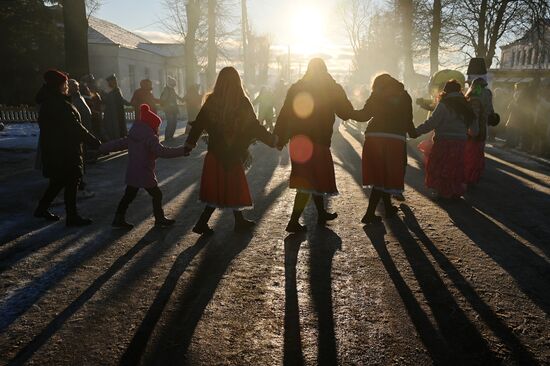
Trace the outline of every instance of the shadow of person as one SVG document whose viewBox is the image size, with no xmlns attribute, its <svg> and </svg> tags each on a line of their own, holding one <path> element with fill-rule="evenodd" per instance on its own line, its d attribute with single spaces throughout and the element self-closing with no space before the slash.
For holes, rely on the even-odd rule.
<svg viewBox="0 0 550 366">
<path fill-rule="evenodd" d="M 201 236 L 194 244 L 183 251 L 178 255 L 165 280 L 148 310 L 142 322 L 138 328 L 125 352 L 122 356 L 119 363 L 121 365 L 133 365 L 138 364 L 145 350 L 147 344 L 155 327 L 163 312 L 180 278 L 185 271 L 192 260 L 207 244 L 210 240 L 211 236 Z"/>
<path fill-rule="evenodd" d="M 438 330 L 448 347 L 450 352 L 449 356 L 456 362 L 464 364 L 493 365 L 502 362 L 491 351 L 487 342 L 456 301 L 453 295 L 426 255 L 400 218 L 397 217 L 386 222 L 391 232 L 399 242 L 414 275 L 430 309 L 437 326 Z"/>
<path fill-rule="evenodd" d="M 453 363 L 448 346 L 431 322 L 427 314 L 422 308 L 415 295 L 403 277 L 386 246 L 385 236 L 387 233 L 384 225 L 368 225 L 363 228 L 367 236 L 371 242 L 396 289 L 417 332 L 422 342 L 429 354 L 434 364 L 448 365 Z"/>
<path fill-rule="evenodd" d="M 444 272 L 483 320 L 500 340 L 507 345 L 512 354 L 512 358 L 519 364 L 536 364 L 532 354 L 528 350 L 515 335 L 505 323 L 496 315 L 488 304 L 484 302 L 467 280 L 452 263 L 434 244 L 428 237 L 422 229 L 410 207 L 405 204 L 401 204 L 400 207 L 405 216 L 403 221 L 410 231 L 414 233 L 423 245 L 430 253 Z"/>
<path fill-rule="evenodd" d="M 338 364 L 337 343 L 335 335 L 332 296 L 332 279 L 331 275 L 333 258 L 337 250 L 341 249 L 341 239 L 335 232 L 326 227 L 318 227 L 310 233 L 308 240 L 310 248 L 309 267 L 309 278 L 311 294 L 314 310 L 317 314 L 318 330 L 318 365 L 333 365 Z"/>
<path fill-rule="evenodd" d="M 18 365 L 23 364 L 31 358 L 34 353 L 52 337 L 63 325 L 74 314 L 90 299 L 117 273 L 143 249 L 149 245 L 155 242 L 164 240 L 170 229 L 171 228 L 157 228 L 153 227 L 131 248 L 125 254 L 121 256 L 101 275 L 70 304 L 61 312 L 52 319 L 48 325 L 23 348 L 19 351 L 17 355 L 10 361 L 9 365 Z"/>
<path fill-rule="evenodd" d="M 300 324 L 299 306 L 297 288 L 297 280 L 296 269 L 299 251 L 301 245 L 306 239 L 305 234 L 291 234 L 285 238 L 284 242 L 285 264 L 285 304 L 284 327 L 284 353 L 283 364 L 289 366 L 298 366 L 304 364 L 304 359 L 302 351 Z"/>
</svg>

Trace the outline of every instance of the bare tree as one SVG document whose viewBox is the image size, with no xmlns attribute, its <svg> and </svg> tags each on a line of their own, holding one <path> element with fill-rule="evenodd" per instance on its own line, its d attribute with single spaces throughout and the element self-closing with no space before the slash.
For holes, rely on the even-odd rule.
<svg viewBox="0 0 550 366">
<path fill-rule="evenodd" d="M 526 28 L 533 27 L 533 20 L 536 16 L 535 9 L 547 8 L 547 3 L 543 0 L 459 0 L 453 1 L 450 33 L 453 37 L 454 47 L 470 57 L 484 57 L 487 65 L 491 65 L 496 55 L 497 44 L 502 40 L 517 37 L 524 34 Z"/>
<path fill-rule="evenodd" d="M 207 9 L 208 28 L 207 51 L 207 60 L 206 76 L 208 87 L 211 87 L 214 83 L 216 75 L 216 67 L 218 48 L 216 42 L 216 22 L 217 16 L 216 12 L 217 8 L 217 0 L 208 0 Z"/>
<path fill-rule="evenodd" d="M 101 7 L 103 3 L 103 1 L 101 0 L 85 0 L 86 7 L 86 11 L 88 19 L 89 19 L 89 17 L 95 14 Z"/>
<path fill-rule="evenodd" d="M 430 58 L 430 75 L 432 75 L 438 71 L 439 65 L 439 59 L 440 37 L 442 26 L 442 0 L 433 0 L 432 17 L 432 24 L 430 30 L 430 50 L 429 54 Z"/>
<path fill-rule="evenodd" d="M 414 15 L 414 9 L 413 0 L 398 0 L 397 5 L 401 26 L 401 37 L 403 56 L 403 75 L 405 83 L 411 83 L 415 75 L 413 53 L 413 35 L 414 27 L 413 23 Z"/>
</svg>

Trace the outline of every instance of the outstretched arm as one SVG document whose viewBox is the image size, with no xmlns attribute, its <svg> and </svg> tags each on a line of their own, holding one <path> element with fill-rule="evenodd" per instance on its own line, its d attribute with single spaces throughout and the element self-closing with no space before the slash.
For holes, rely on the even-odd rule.
<svg viewBox="0 0 550 366">
<path fill-rule="evenodd" d="M 161 158 L 174 158 L 186 155 L 186 150 L 185 145 L 180 146 L 176 147 L 168 147 L 161 144 L 157 135 L 153 135 L 152 137 L 147 140 L 147 147 L 152 154 L 156 157 Z"/>
<path fill-rule="evenodd" d="M 445 108 L 442 103 L 438 103 L 432 115 L 423 123 L 416 128 L 416 133 L 419 135 L 425 134 L 433 130 L 439 126 L 442 121 L 444 117 L 445 112 Z"/>
<path fill-rule="evenodd" d="M 293 116 L 293 109 L 292 107 L 293 97 L 292 88 L 287 94 L 283 105 L 278 115 L 275 127 L 273 132 L 278 138 L 278 146 L 281 147 L 285 145 L 289 141 L 290 137 L 290 130 L 289 125 L 291 120 Z"/>
<path fill-rule="evenodd" d="M 351 118 L 352 112 L 354 112 L 354 109 L 345 92 L 345 91 L 341 85 L 337 85 L 335 92 L 335 112 L 338 117 L 345 121 Z"/>
<path fill-rule="evenodd" d="M 350 118 L 356 121 L 361 122 L 365 122 L 370 120 L 374 115 L 374 103 L 371 96 L 366 101 L 364 107 L 360 110 L 353 110 L 351 113 Z"/>
<path fill-rule="evenodd" d="M 201 108 L 201 109 L 195 121 L 192 122 L 190 131 L 185 144 L 189 152 L 196 146 L 197 142 L 205 128 L 208 121 L 208 111 L 206 105 Z"/>
<path fill-rule="evenodd" d="M 126 150 L 128 147 L 128 140 L 126 137 L 120 139 L 114 140 L 104 143 L 100 145 L 99 150 L 102 153 L 114 152 Z"/>
</svg>

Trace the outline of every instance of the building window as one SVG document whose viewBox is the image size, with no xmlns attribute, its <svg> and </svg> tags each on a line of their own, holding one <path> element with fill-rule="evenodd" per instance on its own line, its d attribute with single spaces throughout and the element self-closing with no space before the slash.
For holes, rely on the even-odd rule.
<svg viewBox="0 0 550 366">
<path fill-rule="evenodd" d="M 528 50 L 527 55 L 527 63 L 528 65 L 532 65 L 534 63 L 533 60 L 533 50 L 532 48 Z"/>
<path fill-rule="evenodd" d="M 144 74 L 145 78 L 144 76 L 145 79 L 150 79 L 150 69 L 147 67 L 145 67 Z"/>
<path fill-rule="evenodd" d="M 510 66 L 513 67 L 515 63 L 515 60 L 516 54 L 513 50 L 511 56 L 511 61 Z"/>
<path fill-rule="evenodd" d="M 136 90 L 135 69 L 135 65 L 128 65 L 129 83 L 130 89 L 133 93 L 134 90 Z"/>
</svg>

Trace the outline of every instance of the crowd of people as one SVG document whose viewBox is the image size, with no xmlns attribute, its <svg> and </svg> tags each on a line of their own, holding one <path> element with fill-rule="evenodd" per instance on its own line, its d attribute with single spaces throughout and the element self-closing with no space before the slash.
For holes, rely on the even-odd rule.
<svg viewBox="0 0 550 366">
<path fill-rule="evenodd" d="M 495 108 L 503 117 L 504 124 L 493 133 L 494 136 L 504 139 L 507 147 L 520 149 L 529 153 L 539 155 L 550 159 L 550 84 L 542 84 L 540 80 L 536 78 L 529 83 L 517 83 L 512 90 L 501 87 L 494 89 Z"/>
<path fill-rule="evenodd" d="M 159 139 L 160 117 L 155 113 L 157 103 L 168 107 L 180 99 L 173 89 L 175 83 L 169 82 L 160 99 L 153 98 L 150 82 L 143 81 L 129 103 L 124 99 L 116 85 L 116 78 L 110 78 L 111 93 L 100 98 L 105 105 L 105 117 L 118 121 L 120 109 L 126 103 L 136 107 L 136 120 L 128 133 L 121 124 L 114 123 L 108 142 L 100 142 L 102 130 L 94 130 L 93 113 L 85 118 L 80 111 L 88 102 L 96 107 L 101 104 L 91 81 L 86 82 L 89 92 L 79 97 L 77 84 L 60 71 L 50 70 L 44 76 L 45 83 L 38 95 L 41 151 L 44 158 L 43 173 L 51 181 L 34 214 L 49 220 L 60 220 L 47 209 L 55 195 L 64 187 L 68 226 L 90 224 L 91 220 L 80 217 L 76 209 L 75 189 L 83 174 L 82 145 L 87 144 L 103 153 L 128 149 L 128 160 L 125 192 L 116 209 L 113 226 L 129 229 L 134 225 L 126 221 L 126 211 L 140 189 L 145 189 L 152 197 L 155 225 L 163 226 L 172 225 L 175 221 L 165 217 L 162 207 L 162 196 L 155 173 L 155 159 L 188 156 L 204 133 L 208 136 L 199 196 L 205 207 L 193 229 L 198 234 L 209 234 L 214 231 L 207 223 L 216 208 L 233 210 L 236 231 L 249 230 L 255 223 L 245 218 L 242 210 L 253 204 L 246 177 L 245 166 L 250 145 L 257 140 L 280 151 L 287 145 L 291 161 L 289 187 L 296 190 L 293 209 L 286 230 L 293 233 L 308 230 L 299 220 L 309 200 L 313 200 L 317 210 L 319 226 L 337 218 L 337 213 L 327 211 L 325 198 L 338 193 L 330 146 L 336 117 L 367 123 L 362 156 L 363 185 L 371 189 L 368 206 L 362 222 L 369 225 L 376 224 L 383 219 L 375 214 L 378 203 L 383 201 L 386 217 L 394 217 L 399 209 L 392 204 L 391 196 L 403 194 L 405 170 L 407 165 L 406 135 L 413 139 L 424 134 L 432 134 L 419 146 L 426 155 L 426 184 L 438 198 L 457 199 L 464 195 L 467 185 L 479 182 L 484 165 L 484 149 L 488 126 L 496 117 L 492 106 L 492 95 L 483 76 L 470 81 L 467 92 L 463 93 L 463 85 L 454 79 L 446 82 L 430 117 L 418 127 L 414 126 L 412 100 L 404 85 L 389 74 L 378 75 L 373 81 L 371 92 L 362 109 L 355 110 L 342 86 L 333 79 L 322 59 L 315 58 L 310 61 L 305 75 L 288 89 L 274 124 L 263 125 L 262 116 L 269 117 L 275 107 L 264 113 L 265 105 L 274 105 L 272 96 L 265 90 L 252 102 L 247 95 L 238 72 L 234 67 L 226 67 L 221 70 L 211 93 L 207 95 L 193 120 L 185 144 L 174 147 L 163 146 Z M 259 118 L 252 105 L 262 104 Z M 115 107 L 107 114 L 108 103 Z M 83 123 L 93 127 L 90 133 Z"/>
</svg>

